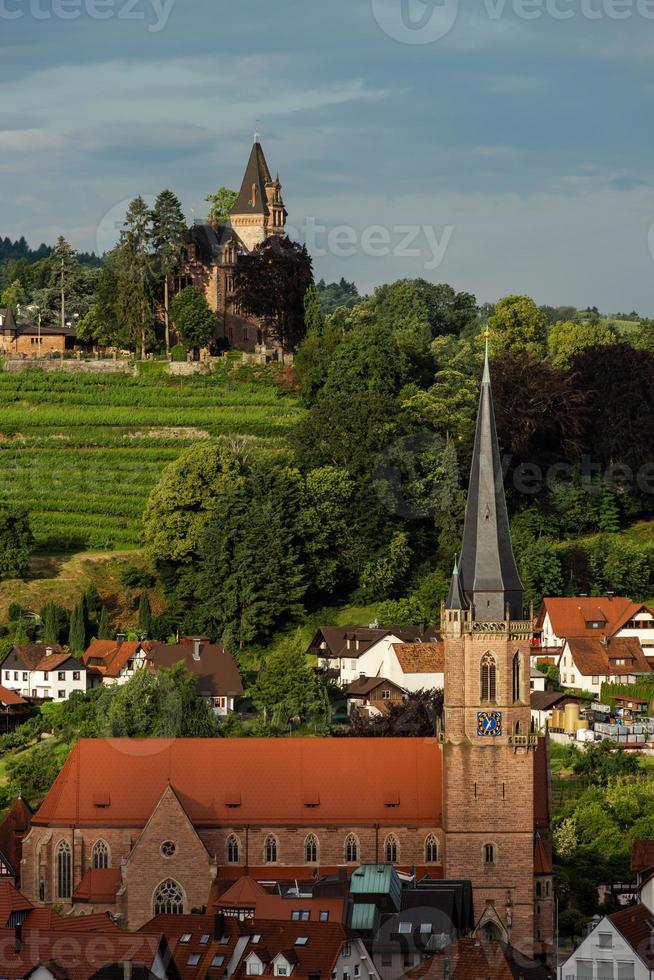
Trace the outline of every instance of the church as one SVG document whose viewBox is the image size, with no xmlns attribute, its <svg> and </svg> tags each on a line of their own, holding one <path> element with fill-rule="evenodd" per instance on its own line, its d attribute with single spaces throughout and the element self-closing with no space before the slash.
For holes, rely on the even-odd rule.
<svg viewBox="0 0 654 980">
<path fill-rule="evenodd" d="M 360 864 L 389 864 L 416 877 L 471 882 L 476 936 L 507 941 L 529 955 L 546 955 L 553 945 L 553 905 L 547 739 L 530 730 L 530 649 L 534 620 L 525 612 L 522 587 L 512 549 L 495 421 L 487 350 L 484 367 L 462 547 L 441 617 L 445 648 L 444 718 L 434 738 L 350 739 L 80 740 L 36 815 L 23 845 L 20 888 L 35 905 L 57 903 L 76 913 L 107 910 L 129 929 L 140 928 L 152 915 L 214 908 L 227 883 L 246 875 L 256 879 L 309 881 L 327 873 L 354 871 Z"/>
<path fill-rule="evenodd" d="M 174 294 L 193 284 L 203 290 L 210 308 L 216 314 L 216 338 L 224 345 L 248 352 L 267 352 L 272 356 L 279 356 L 279 346 L 259 321 L 240 310 L 234 296 L 234 279 L 240 258 L 269 237 L 285 235 L 287 214 L 282 197 L 282 186 L 278 176 L 273 180 L 259 138 L 256 134 L 238 196 L 225 222 L 195 223 L 189 230 L 185 251 L 185 260 L 173 283 Z"/>
</svg>

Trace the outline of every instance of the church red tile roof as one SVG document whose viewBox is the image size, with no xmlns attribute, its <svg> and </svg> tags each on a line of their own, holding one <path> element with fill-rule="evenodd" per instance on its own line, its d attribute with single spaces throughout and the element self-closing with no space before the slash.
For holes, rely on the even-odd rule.
<svg viewBox="0 0 654 980">
<path fill-rule="evenodd" d="M 120 868 L 104 868 L 100 869 L 88 869 L 75 889 L 73 899 L 78 902 L 103 903 L 113 903 L 116 898 L 116 894 L 121 883 L 121 873 Z"/>
<path fill-rule="evenodd" d="M 9 880 L 0 880 L 0 930 L 4 929 L 8 924 L 9 919 L 12 913 L 20 911 L 29 911 L 33 909 L 32 905 L 16 888 Z"/>
<path fill-rule="evenodd" d="M 169 783 L 192 821 L 196 826 L 241 823 L 337 824 L 371 823 L 439 825 L 441 819 L 442 777 L 441 750 L 435 738 L 366 739 L 301 738 L 295 739 L 245 739 L 115 739 L 78 741 L 32 822 L 37 825 L 144 826 Z M 319 806 L 305 806 L 305 793 L 314 791 L 317 780 L 320 786 Z M 390 791 L 398 796 L 400 805 L 387 810 L 383 802 Z M 229 808 L 226 793 L 240 792 L 240 805 Z"/>
</svg>

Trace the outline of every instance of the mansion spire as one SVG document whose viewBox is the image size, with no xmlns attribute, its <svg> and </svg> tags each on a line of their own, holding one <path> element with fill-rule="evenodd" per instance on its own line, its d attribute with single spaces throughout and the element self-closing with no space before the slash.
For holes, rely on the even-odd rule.
<svg viewBox="0 0 654 980">
<path fill-rule="evenodd" d="M 523 619 L 523 590 L 512 548 L 493 404 L 487 340 L 474 447 L 465 517 L 462 552 L 456 578 L 462 587 L 465 598 L 472 608 L 473 620 L 484 622 L 505 621 L 507 608 L 510 619 Z"/>
<path fill-rule="evenodd" d="M 282 196 L 282 186 L 278 176 L 273 180 L 257 131 L 252 147 L 239 193 L 236 201 L 230 212 L 230 223 L 248 252 L 271 235 L 284 235 L 287 215 Z"/>
</svg>

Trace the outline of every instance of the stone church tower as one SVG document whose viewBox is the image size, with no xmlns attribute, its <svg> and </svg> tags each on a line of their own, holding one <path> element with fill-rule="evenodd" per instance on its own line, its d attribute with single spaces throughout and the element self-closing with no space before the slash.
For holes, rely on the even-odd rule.
<svg viewBox="0 0 654 980">
<path fill-rule="evenodd" d="M 534 754 L 539 739 L 531 733 L 530 690 L 530 650 L 533 624 L 524 613 L 522 588 L 512 549 L 493 405 L 487 343 L 460 562 L 455 567 L 442 619 L 445 642 L 445 664 L 443 820 L 445 836 L 445 878 L 472 880 L 477 930 L 486 937 L 507 940 L 528 954 L 541 946 L 535 935 L 534 824 Z"/>
<path fill-rule="evenodd" d="M 273 181 L 258 135 L 256 134 L 238 197 L 230 212 L 230 224 L 247 250 L 251 251 L 259 244 L 272 235 L 284 235 L 287 215 L 281 192 L 282 188 L 278 175 Z"/>
</svg>

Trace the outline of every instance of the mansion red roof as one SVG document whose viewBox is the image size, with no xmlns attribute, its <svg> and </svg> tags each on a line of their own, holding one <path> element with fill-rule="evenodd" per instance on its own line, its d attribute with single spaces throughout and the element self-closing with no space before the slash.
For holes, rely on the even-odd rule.
<svg viewBox="0 0 654 980">
<path fill-rule="evenodd" d="M 610 636 L 622 628 L 629 619 L 645 608 L 642 603 L 637 603 L 625 597 L 611 596 L 600 597 L 566 597 L 544 598 L 537 622 L 537 628 L 541 628 L 548 614 L 555 635 L 561 638 L 574 637 L 591 637 L 603 634 Z"/>
<path fill-rule="evenodd" d="M 331 738 L 265 739 L 79 739 L 34 819 L 33 825 L 144 827 L 168 785 L 172 787 L 193 824 L 197 826 L 240 823 L 325 824 L 440 824 L 442 791 L 441 751 L 436 739 L 418 738 L 335 739 Z M 392 809 L 384 804 L 390 792 L 400 800 Z M 319 793 L 317 806 L 305 803 Z"/>
</svg>

